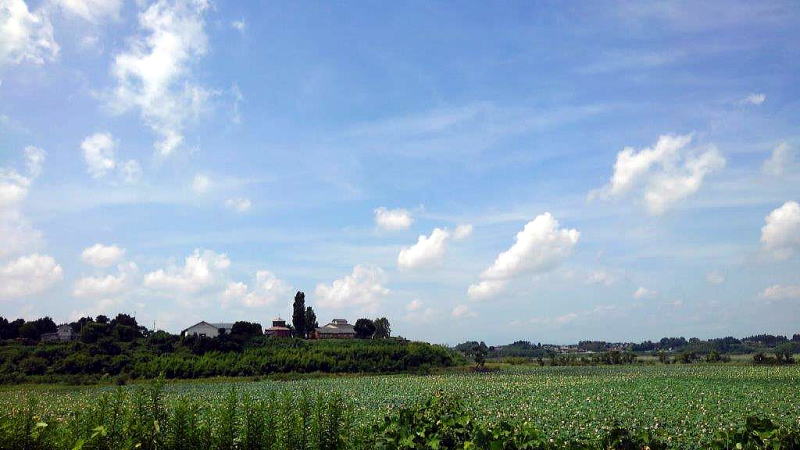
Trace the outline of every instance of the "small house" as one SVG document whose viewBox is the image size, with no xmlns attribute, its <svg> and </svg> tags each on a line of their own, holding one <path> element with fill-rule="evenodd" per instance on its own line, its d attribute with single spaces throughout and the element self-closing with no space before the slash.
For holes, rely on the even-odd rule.
<svg viewBox="0 0 800 450">
<path fill-rule="evenodd" d="M 346 319 L 333 319 L 330 323 L 315 330 L 315 336 L 319 339 L 350 339 L 355 338 L 356 333 L 353 325 L 348 324 Z"/>
<path fill-rule="evenodd" d="M 213 338 L 225 334 L 230 334 L 234 323 L 210 323 L 202 321 L 180 332 L 182 336 L 197 336 Z"/>
<path fill-rule="evenodd" d="M 272 326 L 265 330 L 265 335 L 275 337 L 291 337 L 291 330 L 287 326 L 285 321 L 279 317 L 272 320 Z"/>
<path fill-rule="evenodd" d="M 67 342 L 75 340 L 78 338 L 78 333 L 75 332 L 69 324 L 62 324 L 57 327 L 57 331 L 53 333 L 45 333 L 40 336 L 41 340 L 45 342 Z"/>
</svg>

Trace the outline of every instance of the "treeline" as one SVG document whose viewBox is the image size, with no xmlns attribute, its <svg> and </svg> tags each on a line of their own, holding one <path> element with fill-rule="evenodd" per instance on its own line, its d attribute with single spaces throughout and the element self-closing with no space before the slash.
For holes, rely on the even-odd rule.
<svg viewBox="0 0 800 450">
<path fill-rule="evenodd" d="M 80 331 L 77 340 L 69 342 L 37 342 L 35 333 L 30 331 L 23 337 L 9 332 L 0 344 L 0 382 L 8 383 L 30 381 L 64 381 L 74 383 L 92 383 L 101 378 L 114 378 L 122 383 L 132 378 L 154 378 L 163 373 L 167 378 L 192 378 L 222 376 L 258 376 L 278 373 L 345 372 L 383 373 L 427 370 L 434 367 L 450 366 L 461 362 L 459 355 L 444 347 L 401 339 L 306 340 L 294 338 L 265 337 L 259 324 L 244 322 L 235 323 L 230 333 L 213 338 L 197 336 L 178 336 L 162 331 L 153 332 L 138 324 L 134 317 L 120 313 L 113 320 L 103 316 L 82 319 L 69 325 Z M 16 326 L 17 322 L 0 321 L 4 325 L 13 324 L 19 330 L 33 330 L 27 323 L 47 323 L 43 318 Z M 37 333 L 51 333 L 51 327 L 45 326 Z"/>
</svg>

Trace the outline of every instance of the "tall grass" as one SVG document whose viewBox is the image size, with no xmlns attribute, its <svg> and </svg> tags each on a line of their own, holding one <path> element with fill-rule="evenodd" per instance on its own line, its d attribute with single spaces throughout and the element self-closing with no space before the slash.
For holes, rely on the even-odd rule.
<svg viewBox="0 0 800 450">
<path fill-rule="evenodd" d="M 271 393 L 265 399 L 255 399 L 247 395 L 242 396 L 232 387 L 219 405 L 210 405 L 191 398 L 180 398 L 169 407 L 165 403 L 163 381 L 159 380 L 145 386 L 141 386 L 128 390 L 119 387 L 115 392 L 102 395 L 94 404 L 63 419 L 39 416 L 35 397 L 31 396 L 29 402 L 22 407 L 0 411 L 0 449 L 145 449 L 266 449 L 277 450 L 334 449 L 345 448 L 352 434 L 349 418 L 353 407 L 338 394 L 312 397 L 308 394 Z"/>
</svg>

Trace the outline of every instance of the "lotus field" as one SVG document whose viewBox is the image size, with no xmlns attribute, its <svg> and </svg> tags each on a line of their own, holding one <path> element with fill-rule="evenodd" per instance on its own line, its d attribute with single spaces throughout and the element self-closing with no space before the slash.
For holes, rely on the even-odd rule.
<svg viewBox="0 0 800 450">
<path fill-rule="evenodd" d="M 800 370 L 797 366 L 769 367 L 697 364 L 683 365 L 564 367 L 512 366 L 493 373 L 453 373 L 423 376 L 407 375 L 329 377 L 291 381 L 209 381 L 166 383 L 163 397 L 168 408 L 188 399 L 205 405 L 211 410 L 228 402 L 232 392 L 240 398 L 256 401 L 277 397 L 322 399 L 336 394 L 346 410 L 346 426 L 361 434 L 400 406 L 421 402 L 438 392 L 458 396 L 480 421 L 493 422 L 504 420 L 517 424 L 529 423 L 549 438 L 596 440 L 615 425 L 638 430 L 650 430 L 675 448 L 701 448 L 715 432 L 740 426 L 745 417 L 752 415 L 768 418 L 779 424 L 800 425 Z M 71 416 L 96 404 L 103 394 L 118 395 L 117 390 L 134 391 L 138 386 L 72 387 L 70 386 L 6 386 L 0 393 L 4 416 L 23 409 L 33 400 L 36 404 L 36 420 L 48 423 L 48 428 L 69 421 Z"/>
</svg>

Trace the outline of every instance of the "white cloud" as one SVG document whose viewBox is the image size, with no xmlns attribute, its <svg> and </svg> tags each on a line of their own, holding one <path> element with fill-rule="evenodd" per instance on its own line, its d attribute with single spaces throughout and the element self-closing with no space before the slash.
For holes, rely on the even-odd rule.
<svg viewBox="0 0 800 450">
<path fill-rule="evenodd" d="M 242 213 L 246 212 L 251 209 L 252 204 L 250 200 L 246 198 L 233 198 L 226 200 L 226 206 L 230 209 L 234 210 L 238 213 Z"/>
<path fill-rule="evenodd" d="M 0 267 L 0 298 L 7 299 L 13 299 L 30 296 L 44 292 L 63 277 L 63 269 L 58 265 L 53 257 L 45 255 L 33 254 L 23 256 Z"/>
<path fill-rule="evenodd" d="M 420 310 L 422 308 L 423 304 L 424 303 L 417 299 L 414 299 L 406 305 L 406 310 L 411 312 Z"/>
<path fill-rule="evenodd" d="M 161 138 L 155 145 L 159 156 L 168 156 L 181 146 L 184 139 L 183 132 L 188 120 L 198 116 L 212 93 L 205 88 L 191 81 L 191 66 L 194 61 L 205 54 L 208 46 L 203 15 L 210 6 L 208 0 L 157 0 L 139 15 L 139 28 L 143 33 L 129 40 L 128 50 L 115 56 L 111 70 L 116 83 L 110 98 L 111 106 L 119 113 L 137 108 L 145 123 Z"/>
<path fill-rule="evenodd" d="M 195 249 L 193 253 L 185 258 L 185 264 L 181 267 L 174 266 L 166 269 L 160 269 L 145 275 L 144 280 L 145 287 L 167 294 L 172 293 L 194 293 L 210 287 L 220 280 L 221 272 L 230 267 L 230 261 L 225 254 L 219 254 L 209 250 Z"/>
<path fill-rule="evenodd" d="M 645 299 L 654 298 L 657 294 L 657 292 L 646 288 L 641 286 L 633 293 L 633 297 L 636 299 Z"/>
<path fill-rule="evenodd" d="M 761 228 L 761 239 L 764 249 L 779 259 L 786 259 L 793 255 L 794 252 L 800 249 L 800 204 L 794 201 L 787 201 L 780 207 L 772 211 L 765 219 L 766 224 Z"/>
<path fill-rule="evenodd" d="M 800 299 L 800 285 L 782 285 L 778 284 L 766 288 L 760 293 L 760 297 L 765 299 L 772 300 Z"/>
<path fill-rule="evenodd" d="M 120 10 L 122 5 L 122 0 L 54 0 L 65 11 L 69 13 L 80 17 L 92 23 L 97 23 L 107 17 L 114 19 L 118 19 Z"/>
<path fill-rule="evenodd" d="M 86 137 L 82 142 L 80 146 L 83 152 L 84 159 L 87 166 L 87 172 L 94 178 L 101 178 L 105 176 L 116 169 L 120 178 L 126 183 L 136 183 L 141 177 L 142 173 L 142 169 L 139 163 L 135 160 L 129 160 L 125 162 L 117 162 L 115 155 L 115 151 L 117 147 L 117 143 L 114 139 L 112 134 L 107 132 L 99 132 Z"/>
<path fill-rule="evenodd" d="M 397 259 L 399 267 L 408 269 L 429 266 L 440 262 L 444 255 L 446 248 L 446 243 L 450 236 L 449 231 L 435 227 L 430 236 L 420 235 L 416 244 L 412 246 L 401 249 Z"/>
<path fill-rule="evenodd" d="M 495 296 L 503 290 L 508 283 L 508 280 L 483 280 L 478 283 L 469 285 L 467 293 L 469 297 L 473 299 L 483 299 Z"/>
<path fill-rule="evenodd" d="M 515 243 L 507 250 L 499 254 L 493 264 L 481 274 L 482 282 L 469 286 L 468 295 L 474 299 L 479 299 L 489 297 L 496 294 L 502 290 L 507 281 L 523 273 L 539 273 L 551 270 L 557 266 L 571 254 L 580 237 L 580 233 L 576 230 L 559 228 L 559 224 L 550 213 L 544 213 L 527 223 L 521 232 L 517 233 Z"/>
<path fill-rule="evenodd" d="M 538 325 L 559 326 L 567 324 L 574 321 L 580 317 L 578 313 L 573 312 L 554 317 L 538 318 L 531 318 L 530 323 Z"/>
<path fill-rule="evenodd" d="M 211 185 L 211 180 L 207 175 L 201 174 L 196 174 L 192 182 L 192 189 L 195 193 L 200 194 L 206 193 L 209 189 Z"/>
<path fill-rule="evenodd" d="M 452 236 L 454 240 L 461 240 L 465 239 L 471 235 L 474 227 L 470 224 L 461 224 L 456 227 L 454 231 Z"/>
<path fill-rule="evenodd" d="M 374 219 L 376 224 L 382 229 L 392 231 L 408 229 L 414 221 L 409 211 L 402 209 L 397 209 L 389 210 L 384 207 L 379 207 L 374 210 Z"/>
<path fill-rule="evenodd" d="M 110 171 L 114 170 L 116 166 L 114 154 L 116 144 L 111 133 L 96 133 L 87 137 L 82 141 L 81 146 L 89 174 L 96 179 L 104 176 Z"/>
<path fill-rule="evenodd" d="M 6 64 L 19 64 L 25 62 L 40 65 L 46 62 L 55 60 L 59 53 L 59 46 L 54 39 L 52 25 L 48 17 L 41 11 L 31 12 L 24 0 L 3 0 L 0 4 L 0 67 Z"/>
<path fill-rule="evenodd" d="M 21 206 L 29 191 L 31 185 L 36 177 L 41 173 L 46 154 L 42 149 L 28 145 L 24 151 L 28 175 L 24 175 L 11 168 L 0 168 L 0 237 L 0 258 L 14 254 L 19 254 L 39 245 L 42 237 L 40 232 L 31 227 L 21 211 Z"/>
<path fill-rule="evenodd" d="M 451 312 L 452 317 L 461 318 L 475 317 L 478 315 L 472 311 L 469 306 L 462 304 L 458 304 L 460 305 L 455 306 Z"/>
<path fill-rule="evenodd" d="M 107 299 L 121 294 L 131 287 L 138 270 L 137 264 L 131 263 L 118 265 L 118 275 L 111 275 L 92 277 L 83 277 L 76 281 L 73 288 L 73 296 L 80 298 Z"/>
<path fill-rule="evenodd" d="M 586 281 L 588 284 L 610 286 L 616 281 L 616 278 L 610 273 L 604 270 L 595 270 L 588 274 Z"/>
<path fill-rule="evenodd" d="M 714 285 L 718 285 L 724 283 L 726 279 L 725 275 L 721 272 L 715 270 L 707 273 L 706 278 L 707 282 Z"/>
<path fill-rule="evenodd" d="M 37 178 L 41 173 L 43 164 L 46 158 L 46 152 L 40 148 L 29 146 L 25 148 L 26 167 L 31 178 Z"/>
<path fill-rule="evenodd" d="M 125 183 L 135 183 L 141 178 L 142 174 L 142 169 L 140 165 L 136 160 L 130 160 L 126 162 L 119 165 L 119 171 L 122 178 Z"/>
<path fill-rule="evenodd" d="M 384 271 L 379 267 L 363 265 L 356 265 L 351 273 L 343 278 L 336 280 L 330 285 L 318 284 L 315 289 L 316 302 L 322 307 L 337 308 L 342 308 L 350 306 L 359 306 L 369 310 L 374 310 L 382 298 L 389 294 L 389 290 L 382 285 L 387 280 Z"/>
<path fill-rule="evenodd" d="M 228 284 L 222 297 L 224 303 L 237 302 L 248 307 L 259 307 L 273 304 L 283 298 L 288 299 L 292 289 L 290 285 L 276 277 L 272 272 L 265 270 L 256 271 L 254 288 L 251 292 L 245 283 L 237 282 L 232 282 Z"/>
<path fill-rule="evenodd" d="M 757 105 L 761 105 L 766 99 L 766 95 L 762 93 L 751 93 L 740 101 L 745 104 Z"/>
<path fill-rule="evenodd" d="M 653 148 L 645 148 L 637 152 L 633 147 L 627 147 L 618 153 L 612 177 L 607 185 L 589 193 L 589 200 L 597 198 L 606 199 L 622 196 L 642 186 L 642 197 L 649 212 L 654 215 L 660 215 L 676 203 L 690 196 L 699 190 L 706 175 L 725 166 L 725 160 L 717 149 L 712 146 L 703 151 L 690 152 L 686 148 L 692 140 L 691 135 L 662 135 Z"/>
<path fill-rule="evenodd" d="M 95 267 L 102 268 L 109 267 L 121 260 L 125 253 L 125 249 L 119 247 L 115 245 L 110 245 L 108 246 L 98 243 L 83 250 L 81 258 L 85 263 Z"/>
<path fill-rule="evenodd" d="M 231 22 L 231 27 L 235 29 L 240 32 L 244 32 L 246 29 L 246 23 L 243 17 L 241 20 L 236 20 Z"/>
<path fill-rule="evenodd" d="M 769 158 L 763 163 L 762 168 L 763 172 L 772 176 L 780 176 L 784 174 L 793 161 L 793 155 L 789 146 L 786 142 L 782 142 L 774 148 Z"/>
</svg>

